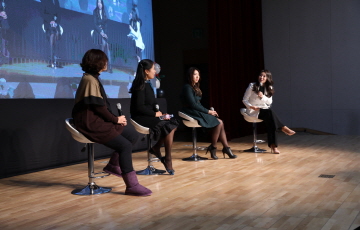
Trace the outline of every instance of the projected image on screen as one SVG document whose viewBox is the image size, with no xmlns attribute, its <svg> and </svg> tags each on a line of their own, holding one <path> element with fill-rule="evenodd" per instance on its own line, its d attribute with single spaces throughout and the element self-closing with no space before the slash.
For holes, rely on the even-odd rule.
<svg viewBox="0 0 360 230">
<path fill-rule="evenodd" d="M 109 98 L 125 98 L 130 97 L 128 90 L 134 77 L 138 63 L 141 59 L 148 58 L 154 60 L 152 11 L 151 0 L 0 0 L 0 98 L 73 98 L 83 73 L 79 65 L 84 54 L 88 50 L 93 48 L 103 50 L 109 58 L 108 71 L 101 73 L 100 77 Z"/>
</svg>

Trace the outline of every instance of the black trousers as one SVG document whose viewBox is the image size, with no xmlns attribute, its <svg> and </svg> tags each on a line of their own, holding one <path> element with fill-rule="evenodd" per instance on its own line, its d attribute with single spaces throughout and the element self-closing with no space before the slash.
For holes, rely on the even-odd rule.
<svg viewBox="0 0 360 230">
<path fill-rule="evenodd" d="M 266 126 L 267 132 L 268 144 L 269 148 L 273 143 L 276 147 L 278 146 L 277 142 L 277 138 L 276 131 L 280 129 L 285 126 L 283 124 L 275 113 L 275 112 L 270 109 L 260 109 L 260 112 L 258 116 L 259 119 L 263 120 Z"/>
<path fill-rule="evenodd" d="M 132 171 L 134 171 L 132 160 L 132 149 L 133 145 L 137 142 L 138 136 L 136 132 L 131 131 L 127 129 L 124 129 L 122 133 L 108 142 L 104 144 L 106 146 L 118 152 L 119 156 L 119 163 L 122 173 L 128 173 Z"/>
</svg>

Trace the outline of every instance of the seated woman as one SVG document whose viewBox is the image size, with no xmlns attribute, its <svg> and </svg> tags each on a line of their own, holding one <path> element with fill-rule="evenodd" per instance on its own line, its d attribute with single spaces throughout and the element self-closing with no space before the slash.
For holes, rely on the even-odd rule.
<svg viewBox="0 0 360 230">
<path fill-rule="evenodd" d="M 223 121 L 219 119 L 216 111 L 206 109 L 201 105 L 200 101 L 202 96 L 202 92 L 199 87 L 200 87 L 200 72 L 197 68 L 191 67 L 188 71 L 187 80 L 187 84 L 185 84 L 182 90 L 181 97 L 183 107 L 180 111 L 190 116 L 198 121 L 199 125 L 205 128 L 211 128 L 211 143 L 206 152 L 210 151 L 211 157 L 215 160 L 219 159 L 216 155 L 217 145 L 218 140 L 222 143 L 223 147 L 222 151 L 225 159 L 225 153 L 231 158 L 236 158 L 237 156 L 233 154 L 228 144 L 223 122 Z"/>
<path fill-rule="evenodd" d="M 247 108 L 246 113 L 250 116 L 256 117 L 264 121 L 267 129 L 268 145 L 275 154 L 279 154 L 281 152 L 276 148 L 278 147 L 277 140 L 276 131 L 280 129 L 286 134 L 291 136 L 295 134 L 295 132 L 282 124 L 278 117 L 270 107 L 272 103 L 272 97 L 274 93 L 272 75 L 270 71 L 266 70 L 262 70 L 258 77 L 257 82 L 250 83 L 245 93 L 243 98 L 243 102 Z"/>
<path fill-rule="evenodd" d="M 125 195 L 144 196 L 151 195 L 151 191 L 138 183 L 136 173 L 133 168 L 132 159 L 132 146 L 137 138 L 123 128 L 128 124 L 125 116 L 116 116 L 111 112 L 111 108 L 109 103 L 103 86 L 99 80 L 99 76 L 101 72 L 106 71 L 107 67 L 108 59 L 106 55 L 103 51 L 96 49 L 91 49 L 85 53 L 81 63 L 82 70 L 85 72 L 79 84 L 75 98 L 75 104 L 72 113 L 72 115 L 76 129 L 80 131 L 85 137 L 94 142 L 102 144 L 116 151 L 112 156 L 109 163 L 104 169 L 106 171 L 117 176 L 122 177 L 126 185 Z"/>
<path fill-rule="evenodd" d="M 174 118 L 166 118 L 160 121 L 159 117 L 163 116 L 162 112 L 158 111 L 157 104 L 153 89 L 149 80 L 154 78 L 156 72 L 154 66 L 154 62 L 148 59 L 139 61 L 135 78 L 130 89 L 131 97 L 131 102 L 130 111 L 132 119 L 141 125 L 150 128 L 150 136 L 152 140 L 158 142 L 151 148 L 150 152 L 160 159 L 169 175 L 174 175 L 175 171 L 172 166 L 171 150 L 173 141 L 174 134 L 179 124 L 179 122 Z M 164 143 L 165 149 L 165 157 L 162 157 L 160 149 Z"/>
</svg>

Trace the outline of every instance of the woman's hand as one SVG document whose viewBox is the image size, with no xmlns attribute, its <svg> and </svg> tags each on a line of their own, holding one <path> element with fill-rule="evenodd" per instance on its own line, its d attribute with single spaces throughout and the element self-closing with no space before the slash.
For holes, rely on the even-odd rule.
<svg viewBox="0 0 360 230">
<path fill-rule="evenodd" d="M 263 96 L 264 96 L 262 92 L 260 91 L 258 92 L 258 96 L 261 100 Z"/>
<path fill-rule="evenodd" d="M 156 112 L 155 117 L 159 117 L 163 115 L 161 111 L 157 111 L 159 112 Z"/>
<path fill-rule="evenodd" d="M 260 108 L 255 106 L 250 106 L 250 109 L 256 110 L 260 110 Z"/>
<path fill-rule="evenodd" d="M 119 116 L 118 119 L 118 124 L 123 125 L 121 126 L 126 126 L 127 125 L 127 121 L 125 116 L 123 115 L 124 116 Z"/>
<path fill-rule="evenodd" d="M 162 120 L 170 120 L 170 116 L 165 116 L 169 114 L 166 113 L 164 114 L 162 115 L 164 115 L 164 119 Z"/>
<path fill-rule="evenodd" d="M 209 110 L 208 113 L 208 114 L 212 115 L 216 117 L 218 117 L 218 116 L 217 112 L 213 110 Z"/>
<path fill-rule="evenodd" d="M 102 31 L 101 33 L 100 33 L 102 37 L 107 39 L 108 38 L 106 34 Z"/>
<path fill-rule="evenodd" d="M 3 17 L 3 19 L 7 19 L 7 15 L 5 11 L 1 11 L 0 13 L 0 17 Z"/>
</svg>

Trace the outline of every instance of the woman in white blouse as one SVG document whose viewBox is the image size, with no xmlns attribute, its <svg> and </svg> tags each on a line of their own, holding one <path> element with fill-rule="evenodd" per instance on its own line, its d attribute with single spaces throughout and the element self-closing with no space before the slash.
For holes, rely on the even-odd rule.
<svg viewBox="0 0 360 230">
<path fill-rule="evenodd" d="M 272 97 L 274 93 L 272 75 L 270 71 L 266 70 L 262 70 L 258 78 L 258 82 L 250 83 L 245 93 L 243 98 L 243 102 L 247 108 L 246 113 L 250 116 L 256 117 L 259 119 L 263 120 L 266 125 L 267 131 L 268 141 L 268 145 L 275 154 L 279 154 L 280 152 L 277 148 L 277 140 L 276 131 L 279 130 L 290 136 L 295 134 L 295 131 L 291 130 L 286 125 L 285 127 L 271 108 L 272 101 Z"/>
</svg>

